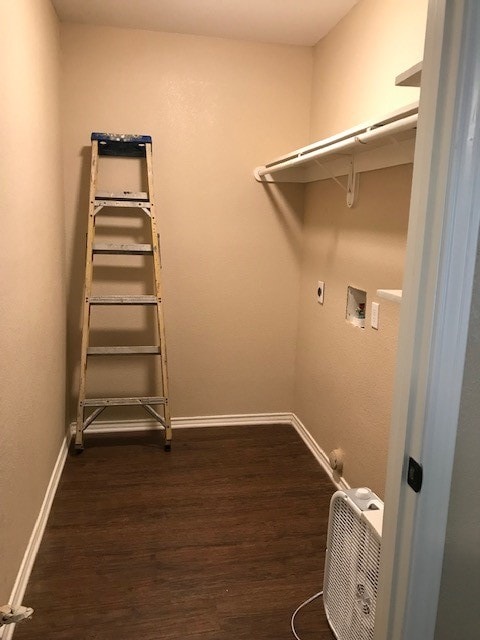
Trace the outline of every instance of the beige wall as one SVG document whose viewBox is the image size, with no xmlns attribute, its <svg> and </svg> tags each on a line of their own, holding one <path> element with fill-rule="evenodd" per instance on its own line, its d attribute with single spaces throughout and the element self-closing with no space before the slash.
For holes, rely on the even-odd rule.
<svg viewBox="0 0 480 640">
<path fill-rule="evenodd" d="M 346 205 L 344 192 L 332 181 L 323 181 L 309 187 L 306 205 L 304 258 L 300 299 L 295 411 L 325 452 L 338 447 L 345 451 L 345 477 L 352 486 L 366 485 L 383 495 L 398 324 L 399 304 L 377 298 L 376 290 L 380 288 L 401 288 L 406 237 L 412 164 L 361 174 L 360 191 L 357 205 L 351 210 Z M 367 317 L 365 330 L 355 327 L 345 321 L 347 290 L 348 285 L 367 291 Z M 380 302 L 379 330 L 369 326 L 371 301 Z M 325 297 L 323 306 L 317 303 L 316 296 L 317 280 L 325 281 Z"/>
<path fill-rule="evenodd" d="M 395 86 L 394 81 L 396 76 L 423 59 L 423 50 L 428 0 L 361 0 L 351 11 L 315 48 L 314 76 L 311 127 L 311 139 L 315 140 L 338 132 L 374 118 L 379 117 L 404 105 L 419 99 L 419 89 Z"/>
<path fill-rule="evenodd" d="M 0 63 L 2 82 L 0 133 L 2 152 L 0 156 L 0 200 L 2 227 L 0 242 L 1 268 L 0 295 L 2 310 L 0 316 L 0 351 L 2 358 L 0 373 L 0 559 L 0 604 L 8 601 L 21 561 L 41 505 L 65 429 L 64 401 L 65 393 L 65 329 L 64 234 L 59 129 L 58 70 L 59 38 L 57 19 L 48 0 L 18 0 L 0 3 Z"/>
<path fill-rule="evenodd" d="M 79 355 L 79 316 L 83 275 L 90 136 L 92 130 L 148 133 L 154 137 L 155 181 L 160 214 L 165 291 L 166 324 L 171 386 L 172 416 L 185 416 L 280 411 L 290 411 L 293 403 L 293 382 L 302 235 L 303 195 L 300 185 L 269 190 L 256 183 L 251 172 L 258 163 L 308 141 L 312 59 L 312 48 L 268 45 L 193 36 L 70 25 L 62 25 L 64 147 L 69 293 L 69 319 L 70 397 L 72 409 L 77 390 L 75 371 Z M 147 340 L 148 320 L 141 311 L 123 322 L 123 334 L 110 334 L 118 319 L 108 309 L 100 321 L 102 331 L 92 336 L 96 340 Z M 154 374 L 131 360 L 116 364 L 110 392 L 139 392 Z M 142 259 L 137 260 L 135 269 L 125 269 L 120 273 L 133 292 L 142 290 Z M 91 378 L 91 393 L 107 394 L 106 369 L 97 366 Z M 104 291 L 114 289 L 116 273 L 105 265 L 98 273 Z M 117 176 L 109 175 L 109 186 L 120 188 L 128 186 Z"/>
<path fill-rule="evenodd" d="M 330 180 L 308 185 L 306 192 L 304 245 L 296 369 L 294 410 L 326 452 L 338 447 L 345 451 L 345 478 L 353 486 L 368 485 L 382 497 L 384 489 L 399 309 L 395 304 L 375 297 L 377 288 L 401 288 L 402 283 L 411 181 L 411 164 L 361 174 L 358 201 L 353 209 L 347 209 L 344 191 Z M 418 89 L 395 88 L 394 77 L 422 59 L 427 0 L 363 0 L 316 46 L 312 98 L 311 141 L 359 124 L 418 99 Z M 348 284 L 367 291 L 367 322 L 364 330 L 349 326 L 344 319 Z M 380 301 L 380 323 L 378 332 L 370 327 L 371 301 Z M 326 282 L 325 304 L 321 307 L 316 301 L 315 293 L 318 279 Z"/>
</svg>

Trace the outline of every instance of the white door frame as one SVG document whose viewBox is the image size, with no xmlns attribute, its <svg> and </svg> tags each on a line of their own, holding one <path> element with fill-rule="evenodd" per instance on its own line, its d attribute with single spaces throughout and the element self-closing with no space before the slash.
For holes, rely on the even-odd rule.
<svg viewBox="0 0 480 640">
<path fill-rule="evenodd" d="M 428 16 L 416 152 L 415 159 L 398 352 L 398 357 L 388 464 L 379 594 L 376 613 L 375 640 L 434 640 L 453 466 L 480 219 L 480 2 L 476 0 L 430 0 Z M 409 455 L 422 464 L 424 473 L 422 490 L 417 494 L 407 485 L 406 474 Z"/>
</svg>

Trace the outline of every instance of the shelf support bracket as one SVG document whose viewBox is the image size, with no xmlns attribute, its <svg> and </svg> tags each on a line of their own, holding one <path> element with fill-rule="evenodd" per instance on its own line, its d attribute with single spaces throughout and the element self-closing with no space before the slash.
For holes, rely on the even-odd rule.
<svg viewBox="0 0 480 640">
<path fill-rule="evenodd" d="M 318 159 L 314 159 L 315 163 L 323 169 L 328 175 L 346 194 L 346 199 L 347 205 L 350 209 L 354 206 L 358 182 L 358 177 L 354 165 L 354 158 L 352 155 L 349 165 L 349 172 L 347 178 L 347 187 L 330 171 L 329 167 L 320 162 Z"/>
<path fill-rule="evenodd" d="M 329 168 L 328 166 L 322 163 L 317 159 L 314 159 L 314 161 L 321 169 L 327 173 L 330 178 L 334 180 L 334 181 L 343 191 L 347 192 L 347 187 L 339 180 L 338 179 Z"/>
<path fill-rule="evenodd" d="M 352 155 L 348 177 L 347 186 L 347 194 L 346 199 L 347 205 L 350 209 L 354 206 L 358 184 L 358 180 L 354 165 L 354 159 Z"/>
</svg>

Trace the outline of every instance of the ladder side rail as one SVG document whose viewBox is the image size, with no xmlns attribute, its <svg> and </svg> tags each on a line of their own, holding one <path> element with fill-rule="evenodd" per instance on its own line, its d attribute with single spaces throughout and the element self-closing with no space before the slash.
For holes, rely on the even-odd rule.
<svg viewBox="0 0 480 640">
<path fill-rule="evenodd" d="M 95 198 L 98 170 L 98 141 L 93 139 L 92 146 L 89 203 L 89 213 L 87 231 L 86 256 L 83 307 L 81 353 L 80 370 L 79 374 L 80 378 L 75 441 L 75 447 L 78 449 L 83 449 L 84 415 L 84 404 L 86 388 L 87 356 L 89 343 L 90 323 L 90 307 L 89 300 L 91 293 L 93 270 L 93 246 L 95 231 L 95 223 L 96 207 Z"/>
<path fill-rule="evenodd" d="M 156 209 L 153 188 L 152 144 L 145 144 L 147 170 L 148 188 L 150 203 L 150 220 L 152 240 L 154 271 L 155 289 L 157 297 L 157 316 L 158 332 L 161 349 L 160 357 L 161 361 L 162 382 L 163 388 L 162 392 L 166 400 L 164 407 L 165 427 L 165 445 L 169 448 L 172 437 L 170 409 L 168 400 L 169 398 L 169 387 L 167 361 L 165 325 L 162 304 L 162 296 L 161 261 L 159 239 L 156 221 Z"/>
</svg>

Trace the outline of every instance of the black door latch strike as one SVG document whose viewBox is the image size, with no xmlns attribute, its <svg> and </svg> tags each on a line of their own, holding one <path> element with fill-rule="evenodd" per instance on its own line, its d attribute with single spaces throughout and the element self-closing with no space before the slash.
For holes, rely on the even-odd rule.
<svg viewBox="0 0 480 640">
<path fill-rule="evenodd" d="M 422 486 L 423 476 L 423 469 L 420 463 L 419 463 L 411 457 L 409 457 L 409 460 L 407 476 L 407 481 L 409 485 L 416 493 L 420 492 Z"/>
</svg>

